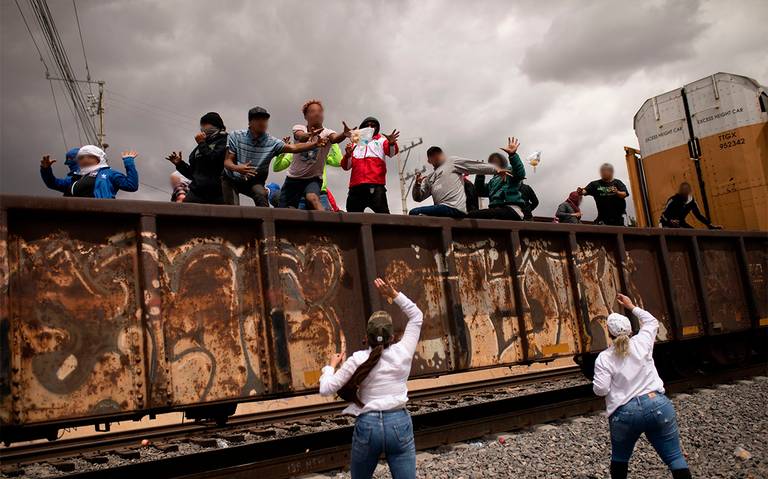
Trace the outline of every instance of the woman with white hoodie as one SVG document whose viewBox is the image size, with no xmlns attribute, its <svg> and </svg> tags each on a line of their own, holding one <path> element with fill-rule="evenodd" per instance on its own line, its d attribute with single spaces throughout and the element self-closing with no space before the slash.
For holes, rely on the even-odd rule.
<svg viewBox="0 0 768 479">
<path fill-rule="evenodd" d="M 653 358 L 653 349 L 659 323 L 653 315 L 633 304 L 629 297 L 619 293 L 617 301 L 635 315 L 641 323 L 640 330 L 634 336 L 628 317 L 612 312 L 607 319 L 607 328 L 613 344 L 597 356 L 592 390 L 599 396 L 605 396 L 607 413 L 609 418 L 612 451 L 610 470 L 612 479 L 627 478 L 629 460 L 639 436 L 643 433 L 670 470 L 674 479 L 692 478 L 682 451 L 674 407 L 664 393 L 664 385 L 657 372 Z"/>
</svg>

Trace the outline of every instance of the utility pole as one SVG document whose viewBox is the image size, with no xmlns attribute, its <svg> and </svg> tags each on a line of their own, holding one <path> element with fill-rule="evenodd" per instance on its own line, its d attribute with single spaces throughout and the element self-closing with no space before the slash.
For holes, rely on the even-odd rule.
<svg viewBox="0 0 768 479">
<path fill-rule="evenodd" d="M 104 105 L 104 91 L 105 81 L 79 80 L 69 80 L 69 79 L 53 77 L 46 73 L 46 79 L 50 80 L 67 82 L 82 83 L 92 85 L 98 85 L 98 96 L 97 98 L 92 95 L 88 95 L 89 107 L 89 115 L 94 116 L 98 115 L 99 119 L 99 128 L 97 134 L 97 138 L 99 145 L 102 149 L 106 149 L 108 146 L 104 141 L 105 137 L 104 128 L 104 116 L 105 112 Z"/>
<path fill-rule="evenodd" d="M 406 181 L 411 177 L 405 174 L 405 170 L 410 153 L 412 149 L 422 144 L 424 140 L 420 137 L 416 140 L 412 141 L 407 145 L 400 148 L 397 155 L 398 173 L 400 185 L 402 208 L 403 214 L 407 214 L 407 196 L 409 188 L 406 189 Z M 402 160 L 402 153 L 406 151 L 406 156 L 404 160 Z"/>
</svg>

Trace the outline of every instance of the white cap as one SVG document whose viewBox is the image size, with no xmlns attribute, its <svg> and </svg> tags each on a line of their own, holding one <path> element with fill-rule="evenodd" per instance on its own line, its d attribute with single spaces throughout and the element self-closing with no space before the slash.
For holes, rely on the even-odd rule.
<svg viewBox="0 0 768 479">
<path fill-rule="evenodd" d="M 77 154 L 78 157 L 88 155 L 97 157 L 101 163 L 106 161 L 106 155 L 104 151 L 100 148 L 96 146 L 92 145 L 85 145 L 80 148 Z"/>
<path fill-rule="evenodd" d="M 626 316 L 616 313 L 611 313 L 607 318 L 607 326 L 609 333 L 613 336 L 627 335 L 631 333 L 631 324 L 629 320 Z"/>
</svg>

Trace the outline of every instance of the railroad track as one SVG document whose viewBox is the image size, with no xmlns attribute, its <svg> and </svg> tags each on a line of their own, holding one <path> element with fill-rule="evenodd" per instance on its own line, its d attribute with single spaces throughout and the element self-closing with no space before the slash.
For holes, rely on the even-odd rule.
<svg viewBox="0 0 768 479">
<path fill-rule="evenodd" d="M 92 478 L 103 477 L 117 478 L 154 477 L 213 478 L 286 477 L 341 468 L 349 463 L 349 450 L 353 425 L 342 426 L 244 444 L 234 444 L 224 448 L 213 447 L 189 454 L 164 457 L 155 460 L 130 463 L 107 469 L 74 472 L 66 477 Z M 493 433 L 513 430 L 599 410 L 604 407 L 603 399 L 593 396 L 590 383 L 477 403 L 465 404 L 459 400 L 444 409 L 417 411 L 413 414 L 414 430 L 418 449 L 428 449 L 441 445 L 472 439 Z M 667 390 L 672 393 L 766 373 L 766 365 L 760 364 L 674 381 L 667 381 Z M 489 381 L 497 388 L 557 378 L 556 371 L 537 375 L 537 379 L 527 376 L 518 382 L 507 382 L 501 379 Z M 457 385 L 454 395 L 493 389 L 484 381 L 470 385 Z M 429 402 L 429 398 L 445 396 L 448 387 L 435 397 L 430 389 L 417 399 L 414 393 L 414 403 Z M 574 373 L 560 371 L 561 378 Z M 216 428 L 207 428 L 205 432 L 212 433 Z M 335 407 L 338 412 L 340 404 L 326 405 Z M 309 410 L 298 414 L 312 414 Z M 286 416 L 293 420 L 297 416 Z"/>
<path fill-rule="evenodd" d="M 261 426 L 284 422 L 304 420 L 339 414 L 346 405 L 343 401 L 330 402 L 235 416 L 231 417 L 223 427 L 211 422 L 191 422 L 179 424 L 150 427 L 121 432 L 96 434 L 83 437 L 46 442 L 39 442 L 0 449 L 0 461 L 5 469 L 9 465 L 16 467 L 43 461 L 60 461 L 72 457 L 105 451 L 134 447 L 145 439 L 154 442 L 160 440 L 166 442 L 204 434 L 215 434 L 255 426 Z M 423 401 L 453 395 L 460 395 L 543 382 L 549 380 L 561 380 L 571 377 L 576 378 L 581 376 L 579 368 L 574 366 L 540 371 L 517 376 L 509 376 L 434 387 L 410 392 L 409 397 L 412 402 Z"/>
</svg>

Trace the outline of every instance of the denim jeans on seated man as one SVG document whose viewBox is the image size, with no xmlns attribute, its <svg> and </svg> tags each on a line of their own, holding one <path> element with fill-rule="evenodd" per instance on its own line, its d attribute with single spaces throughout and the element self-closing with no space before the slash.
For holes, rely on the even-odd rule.
<svg viewBox="0 0 768 479">
<path fill-rule="evenodd" d="M 327 193 L 321 192 L 319 196 L 320 203 L 321 203 L 325 211 L 332 211 L 328 198 Z M 303 210 L 307 210 L 305 199 L 304 200 L 303 196 L 299 202 L 298 209 Z"/>
<path fill-rule="evenodd" d="M 376 411 L 361 414 L 357 417 L 353 435 L 351 457 L 351 473 L 352 479 L 367 479 L 371 477 L 378 463 L 379 456 L 384 453 L 393 479 L 416 479 L 416 454 L 411 417 L 405 409 L 395 411 Z"/>
<path fill-rule="evenodd" d="M 434 205 L 419 207 L 410 210 L 409 215 L 419 215 L 441 217 L 462 218 L 466 216 L 466 213 L 454 208 L 444 205 Z"/>
<path fill-rule="evenodd" d="M 634 398 L 620 407 L 609 417 L 612 452 L 611 462 L 622 463 L 628 463 L 639 436 L 643 433 L 670 470 L 687 469 L 688 465 L 681 450 L 679 432 L 674 408 L 671 402 L 663 393 L 656 392 Z"/>
</svg>

